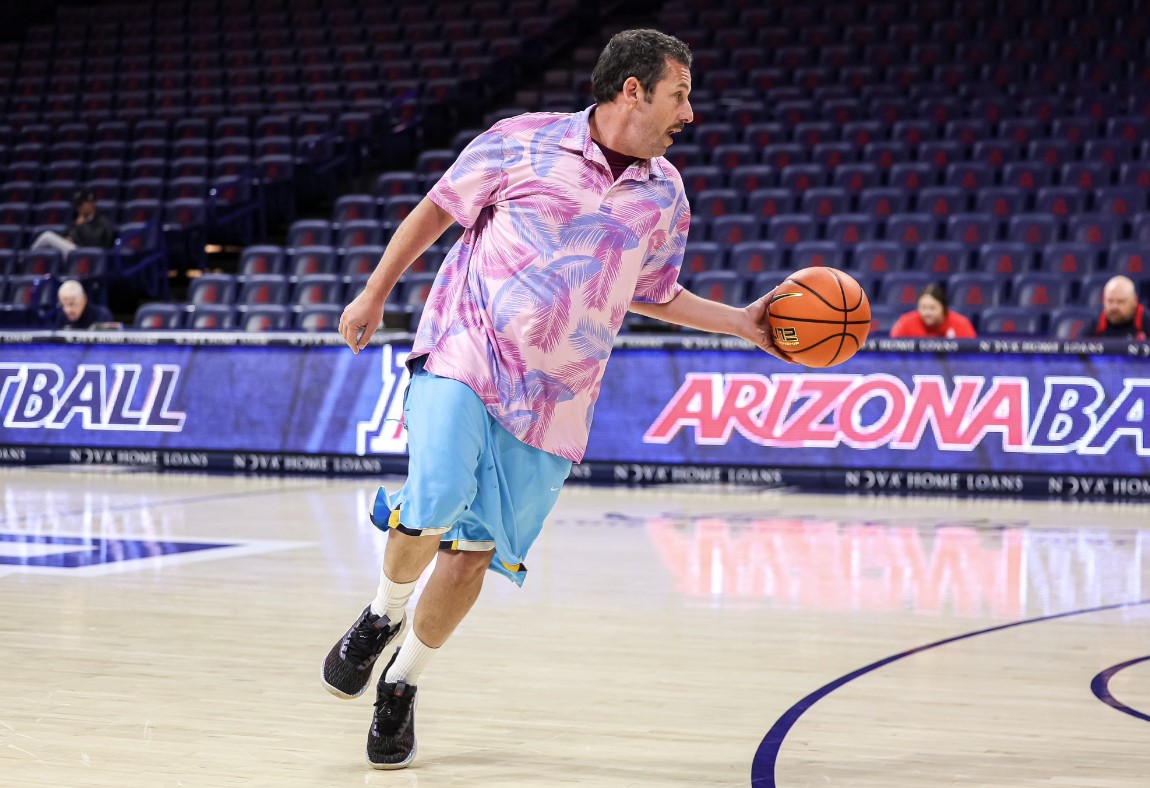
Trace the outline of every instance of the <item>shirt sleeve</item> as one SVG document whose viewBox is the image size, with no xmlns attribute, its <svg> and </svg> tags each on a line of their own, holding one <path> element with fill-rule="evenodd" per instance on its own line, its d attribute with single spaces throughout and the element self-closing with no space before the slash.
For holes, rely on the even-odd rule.
<svg viewBox="0 0 1150 788">
<path fill-rule="evenodd" d="M 633 301 L 658 304 L 667 303 L 675 298 L 684 287 L 677 281 L 684 259 L 686 243 L 691 217 L 689 204 L 684 194 L 680 191 L 679 198 L 674 210 L 670 231 L 656 230 L 649 239 L 647 255 L 636 284 Z"/>
<path fill-rule="evenodd" d="M 466 228 L 472 227 L 478 219 L 482 210 L 493 202 L 502 183 L 504 154 L 503 134 L 498 124 L 475 138 L 461 153 L 428 194 L 429 199 L 452 216 L 459 224 Z"/>
</svg>

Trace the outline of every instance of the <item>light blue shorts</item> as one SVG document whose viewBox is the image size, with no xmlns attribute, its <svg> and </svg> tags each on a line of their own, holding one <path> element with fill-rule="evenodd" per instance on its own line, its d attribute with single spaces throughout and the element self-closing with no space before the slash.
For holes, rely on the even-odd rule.
<svg viewBox="0 0 1150 788">
<path fill-rule="evenodd" d="M 409 450 L 409 469 L 406 484 L 394 495 L 378 490 L 371 519 L 380 530 L 395 529 L 410 535 L 441 535 L 441 549 L 482 551 L 496 549 L 490 568 L 521 585 L 527 571 L 523 560 L 555 504 L 571 467 L 571 461 L 524 444 L 494 420 L 473 390 L 460 382 L 424 371 L 422 359 L 417 359 L 403 405 Z"/>
</svg>

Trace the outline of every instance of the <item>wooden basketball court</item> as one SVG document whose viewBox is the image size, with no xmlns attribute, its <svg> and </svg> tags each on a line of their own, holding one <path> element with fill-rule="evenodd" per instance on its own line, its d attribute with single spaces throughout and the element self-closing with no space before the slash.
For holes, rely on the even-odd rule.
<svg viewBox="0 0 1150 788">
<path fill-rule="evenodd" d="M 370 479 L 262 478 L 51 468 L 0 470 L 0 784 L 17 788 L 40 786 L 421 786 L 838 786 L 889 788 L 936 786 L 1145 786 L 1150 772 L 1150 506 L 834 496 L 692 487 L 636 489 L 569 486 L 531 557 L 523 590 L 492 574 L 475 611 L 423 677 L 417 719 L 419 756 L 406 772 L 376 772 L 363 761 L 372 700 L 337 701 L 319 686 L 319 661 L 373 595 L 384 539 L 366 519 L 376 484 Z"/>
</svg>

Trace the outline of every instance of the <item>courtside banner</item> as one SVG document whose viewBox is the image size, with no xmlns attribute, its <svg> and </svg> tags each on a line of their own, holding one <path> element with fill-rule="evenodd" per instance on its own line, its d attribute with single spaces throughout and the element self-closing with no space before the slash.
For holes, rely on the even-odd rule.
<svg viewBox="0 0 1150 788">
<path fill-rule="evenodd" d="M 1082 473 L 1140 476 L 1150 474 L 1150 363 L 1119 356 L 985 354 L 861 353 L 841 367 L 816 371 L 787 365 L 753 350 L 616 350 L 596 411 L 587 460 L 814 468 L 878 468 L 952 472 L 968 471 Z"/>
<path fill-rule="evenodd" d="M 889 491 L 957 491 L 1150 497 L 1150 346 L 1142 343 L 1050 342 L 1038 340 L 914 341 L 879 340 L 841 367 L 814 371 L 781 363 L 735 339 L 644 336 L 619 339 L 602 386 L 586 461 L 571 472 L 575 479 L 648 483 L 702 481 Z M 275 473 L 392 473 L 405 468 L 406 436 L 401 425 L 408 337 L 374 343 L 356 357 L 335 336 L 159 332 L 113 334 L 15 334 L 0 339 L 0 463 L 122 464 Z"/>
<path fill-rule="evenodd" d="M 376 345 L 355 356 L 344 346 L 332 344 L 234 345 L 30 344 L 0 346 L 0 444 L 138 449 L 183 449 L 369 456 L 406 454 L 406 438 L 401 424 L 407 348 Z"/>
</svg>

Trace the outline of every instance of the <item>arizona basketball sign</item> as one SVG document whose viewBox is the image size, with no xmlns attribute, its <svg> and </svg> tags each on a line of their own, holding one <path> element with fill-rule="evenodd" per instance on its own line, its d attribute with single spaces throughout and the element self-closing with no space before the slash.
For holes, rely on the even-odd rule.
<svg viewBox="0 0 1150 788">
<path fill-rule="evenodd" d="M 755 370 L 753 354 L 725 351 L 673 351 L 661 354 L 635 350 L 616 352 L 597 414 L 588 459 L 652 463 L 708 463 L 724 465 L 1046 473 L 1084 473 L 1132 476 L 1150 474 L 1150 374 L 1133 374 L 1147 362 L 1118 356 L 941 354 L 863 353 L 849 363 L 850 372 L 797 371 L 791 366 L 771 372 Z M 634 422 L 634 439 L 624 438 Z"/>
<path fill-rule="evenodd" d="M 987 351 L 979 344 L 929 352 L 916 347 L 861 353 L 833 369 L 810 369 L 784 364 L 734 339 L 637 337 L 617 343 L 603 380 L 585 460 L 571 471 L 574 478 L 627 482 L 704 481 L 847 489 L 1018 492 L 1041 491 L 1073 495 L 1150 496 L 1150 373 L 1141 346 L 1084 349 L 1055 344 L 1045 352 Z M 403 473 L 407 449 L 403 417 L 407 346 L 373 345 L 355 357 L 333 336 L 219 335 L 170 333 L 102 343 L 86 337 L 32 336 L 0 346 L 0 463 L 58 462 L 303 473 Z"/>
<path fill-rule="evenodd" d="M 1042 379 L 1037 409 L 1031 412 L 1031 381 L 1026 377 L 970 376 L 949 380 L 939 375 L 915 375 L 910 385 L 888 374 L 852 375 L 730 375 L 690 373 L 643 436 L 646 443 L 666 443 L 686 428 L 696 444 L 725 445 L 736 435 L 755 444 L 774 447 L 874 449 L 880 447 L 911 451 L 921 448 L 928 429 L 938 450 L 950 452 L 975 452 L 991 434 L 997 434 L 1003 451 L 1039 454 L 1107 455 L 1124 435 L 1131 438 L 1129 449 L 1142 456 L 1150 456 L 1147 438 L 1150 379 L 1127 379 L 1113 396 L 1096 380 L 1085 377 L 1050 377 Z"/>
</svg>

